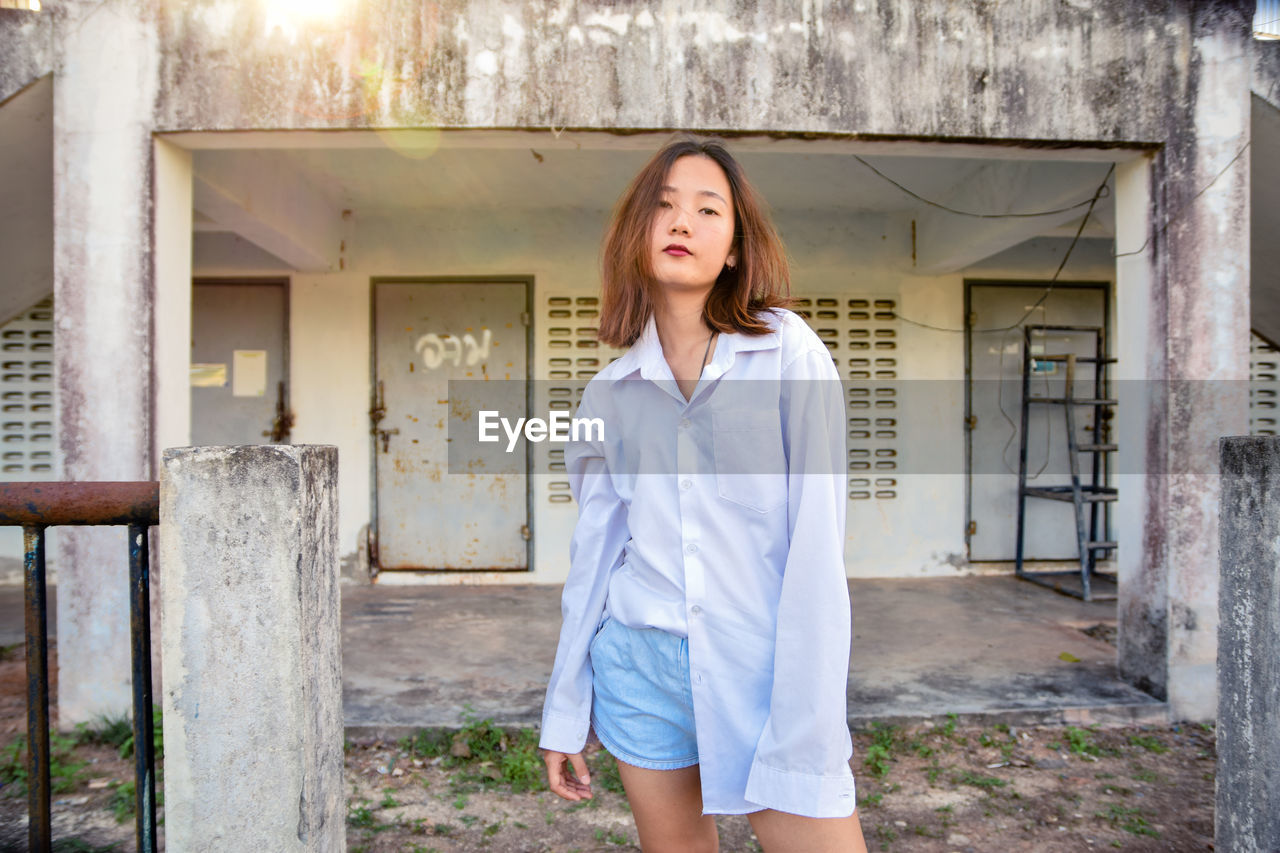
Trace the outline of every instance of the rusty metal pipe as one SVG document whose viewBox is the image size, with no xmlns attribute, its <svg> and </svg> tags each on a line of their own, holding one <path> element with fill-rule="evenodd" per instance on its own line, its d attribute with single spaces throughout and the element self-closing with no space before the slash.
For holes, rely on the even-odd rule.
<svg viewBox="0 0 1280 853">
<path fill-rule="evenodd" d="M 43 525 L 32 524 L 24 527 L 25 638 L 27 674 L 27 780 L 28 789 L 29 850 L 39 853 L 50 853 L 52 845 L 50 798 L 50 758 L 46 580 L 45 575 L 45 539 Z"/>
<path fill-rule="evenodd" d="M 126 525 L 131 524 L 154 525 L 159 523 L 159 482 L 16 482 L 0 483 L 0 525 Z"/>
</svg>

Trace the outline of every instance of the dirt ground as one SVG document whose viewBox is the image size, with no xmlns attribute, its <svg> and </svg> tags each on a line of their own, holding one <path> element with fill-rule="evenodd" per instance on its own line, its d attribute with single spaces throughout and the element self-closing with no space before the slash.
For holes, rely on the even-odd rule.
<svg viewBox="0 0 1280 853">
<path fill-rule="evenodd" d="M 1213 729 L 1197 725 L 1110 728 L 967 726 L 945 719 L 909 727 L 877 726 L 855 733 L 853 765 L 859 792 L 859 812 L 870 851 L 1079 851 L 1083 850 L 1184 851 L 1212 849 L 1215 756 Z M 504 731 L 472 717 L 453 730 L 432 730 L 398 742 L 346 742 L 348 850 L 366 853 L 472 851 L 511 853 L 638 850 L 635 828 L 611 756 L 594 746 L 588 751 L 596 797 L 583 805 L 564 802 L 543 789 L 534 731 Z M 127 785 L 132 779 L 132 763 L 114 747 L 68 736 L 55 740 L 54 821 L 56 851 L 133 850 L 133 821 Z M 24 666 L 21 647 L 2 650 L 0 664 L 0 851 L 26 850 L 26 798 L 16 772 L 25 758 L 17 741 L 25 727 Z M 745 817 L 717 818 L 723 851 L 760 850 Z"/>
</svg>

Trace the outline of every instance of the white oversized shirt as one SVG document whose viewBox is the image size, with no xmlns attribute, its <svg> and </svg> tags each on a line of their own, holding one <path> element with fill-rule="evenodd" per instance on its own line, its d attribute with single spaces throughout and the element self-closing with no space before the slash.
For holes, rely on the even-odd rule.
<svg viewBox="0 0 1280 853">
<path fill-rule="evenodd" d="M 633 628 L 656 627 L 687 638 L 704 813 L 748 813 L 765 807 L 816 818 L 851 815 L 856 805 L 847 716 L 850 610 L 843 554 L 847 492 L 845 408 L 840 380 L 825 345 L 800 317 L 787 310 L 766 311 L 772 331 L 765 335 L 722 334 L 691 398 L 685 401 L 663 355 L 652 316 L 634 347 L 591 379 L 575 417 L 602 419 L 604 435 L 584 433 L 566 445 L 565 460 L 579 515 L 570 547 L 570 569 L 562 597 L 563 623 L 544 707 L 540 746 L 569 754 L 581 751 L 589 731 L 592 697 L 590 641 L 607 616 Z"/>
</svg>

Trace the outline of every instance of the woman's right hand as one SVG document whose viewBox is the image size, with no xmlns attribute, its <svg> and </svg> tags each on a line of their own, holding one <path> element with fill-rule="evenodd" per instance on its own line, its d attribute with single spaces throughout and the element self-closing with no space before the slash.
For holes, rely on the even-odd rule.
<svg viewBox="0 0 1280 853">
<path fill-rule="evenodd" d="M 548 784 L 551 791 L 566 800 L 575 801 L 592 798 L 590 779 L 585 760 L 581 752 L 570 755 L 560 752 L 545 750 L 544 759 L 546 764 Z"/>
</svg>

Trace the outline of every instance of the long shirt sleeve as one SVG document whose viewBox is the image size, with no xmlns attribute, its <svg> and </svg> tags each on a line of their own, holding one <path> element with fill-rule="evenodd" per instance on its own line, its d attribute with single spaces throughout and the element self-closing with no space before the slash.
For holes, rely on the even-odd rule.
<svg viewBox="0 0 1280 853">
<path fill-rule="evenodd" d="M 562 628 L 544 705 L 540 747 L 570 754 L 582 751 L 589 730 L 592 699 L 592 673 L 588 653 L 590 643 L 601 621 L 610 575 L 619 563 L 628 538 L 627 509 L 614 488 L 604 456 L 603 442 L 584 438 L 567 443 L 564 455 L 572 494 L 579 506 L 579 516 L 570 544 L 570 569 L 562 594 Z M 579 418 L 592 418 L 589 391 L 575 415 Z"/>
<path fill-rule="evenodd" d="M 783 428 L 788 468 L 788 547 L 778 604 L 773 677 L 768 714 L 748 776 L 745 799 L 784 811 L 818 817 L 838 817 L 850 815 L 857 804 L 848 763 L 852 748 L 847 723 L 847 683 L 850 654 L 851 617 L 843 552 L 847 496 L 845 411 L 841 384 L 827 352 L 811 350 L 800 355 L 784 369 L 782 394 Z"/>
</svg>

